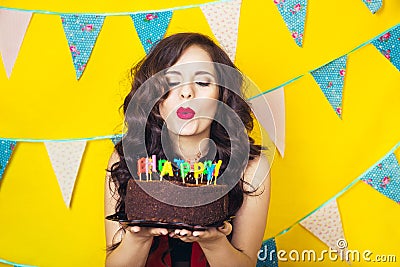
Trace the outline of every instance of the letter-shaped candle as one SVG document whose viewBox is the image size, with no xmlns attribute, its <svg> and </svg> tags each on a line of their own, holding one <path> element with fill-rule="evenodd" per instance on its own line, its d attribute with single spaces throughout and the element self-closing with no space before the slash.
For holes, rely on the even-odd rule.
<svg viewBox="0 0 400 267">
<path fill-rule="evenodd" d="M 153 172 L 157 172 L 157 166 L 156 155 L 152 155 L 151 164 L 151 171 Z"/>
<path fill-rule="evenodd" d="M 137 163 L 137 173 L 139 177 L 140 181 L 141 179 L 141 175 L 142 173 L 146 173 L 146 158 L 142 157 L 144 158 L 140 158 Z"/>
<path fill-rule="evenodd" d="M 160 174 L 161 176 L 161 177 L 165 175 L 167 172 L 169 176 L 173 176 L 173 172 L 171 163 L 170 161 L 166 161 L 164 164 Z"/>
<path fill-rule="evenodd" d="M 204 169 L 204 164 L 200 162 L 196 163 L 194 163 L 194 177 L 196 181 L 196 184 L 198 184 L 198 181 L 199 175 L 203 173 L 205 168 Z"/>
<path fill-rule="evenodd" d="M 220 168 L 222 164 L 222 160 L 218 160 L 218 161 L 215 166 L 215 169 L 213 175 L 216 179 L 218 177 Z"/>
<path fill-rule="evenodd" d="M 212 175 L 215 168 L 215 166 L 213 163 L 211 166 L 207 166 L 207 184 L 209 184 L 212 179 L 212 176 L 214 175 Z"/>
<path fill-rule="evenodd" d="M 165 159 L 160 159 L 158 162 L 158 171 L 161 172 L 163 168 L 164 163 L 168 161 Z"/>
<path fill-rule="evenodd" d="M 180 166 L 180 170 L 181 176 L 183 183 L 185 183 L 185 178 L 187 174 L 190 170 L 190 164 L 187 162 L 182 162 Z"/>
<path fill-rule="evenodd" d="M 220 168 L 222 164 L 222 160 L 218 160 L 218 161 L 215 166 L 215 169 L 213 175 L 215 177 L 214 182 L 214 184 L 216 184 L 217 178 L 218 177 Z"/>
<path fill-rule="evenodd" d="M 184 162 L 186 162 L 182 159 L 173 158 L 175 159 L 173 160 L 177 165 L 178 169 L 180 169 L 181 164 Z"/>
</svg>

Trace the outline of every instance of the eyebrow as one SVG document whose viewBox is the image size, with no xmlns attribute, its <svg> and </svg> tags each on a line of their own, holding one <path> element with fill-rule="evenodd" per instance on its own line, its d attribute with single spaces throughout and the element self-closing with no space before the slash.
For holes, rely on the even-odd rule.
<svg viewBox="0 0 400 267">
<path fill-rule="evenodd" d="M 213 77 L 215 76 L 211 73 L 207 71 L 197 71 L 196 70 L 195 75 L 205 75 L 203 74 L 209 75 Z M 172 71 L 168 71 L 164 74 L 173 74 L 182 76 L 182 73 L 178 71 L 170 70 Z"/>
<path fill-rule="evenodd" d="M 196 74 L 194 75 L 203 75 L 204 74 L 209 75 L 213 77 L 215 76 L 211 73 L 207 71 L 198 71 L 194 73 Z"/>
</svg>

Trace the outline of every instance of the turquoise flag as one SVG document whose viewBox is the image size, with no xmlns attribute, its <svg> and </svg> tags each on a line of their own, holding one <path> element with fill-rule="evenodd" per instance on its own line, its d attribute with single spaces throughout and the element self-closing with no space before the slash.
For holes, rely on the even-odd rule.
<svg viewBox="0 0 400 267">
<path fill-rule="evenodd" d="M 363 0 L 363 1 L 370 11 L 374 14 L 381 8 L 382 4 L 382 0 Z"/>
<path fill-rule="evenodd" d="M 276 239 L 272 238 L 264 241 L 260 250 L 257 256 L 258 258 L 257 264 L 256 267 L 278 267 L 277 249 L 276 246 L 275 240 Z"/>
<path fill-rule="evenodd" d="M 346 70 L 347 56 L 346 55 L 334 60 L 327 64 L 311 72 L 311 74 L 321 89 L 327 99 L 338 116 L 341 118 L 342 112 L 342 92 Z"/>
<path fill-rule="evenodd" d="M 398 25 L 398 26 L 372 41 L 372 44 L 380 51 L 383 56 L 387 59 L 400 71 L 400 25 Z"/>
<path fill-rule="evenodd" d="M 302 47 L 304 32 L 304 28 L 306 16 L 307 0 L 273 0 L 286 24 L 289 30 L 292 37 L 295 41 L 298 46 Z"/>
<path fill-rule="evenodd" d="M 394 153 L 392 153 L 375 166 L 360 179 L 384 195 L 395 201 L 400 204 L 400 166 L 398 161 Z"/>
<path fill-rule="evenodd" d="M 74 14 L 76 15 L 69 14 L 61 15 L 61 19 L 64 30 L 68 43 L 76 73 L 77 80 L 79 79 L 84 71 L 86 67 L 88 61 L 90 57 L 94 46 L 103 24 L 104 20 L 104 16 L 87 14 Z"/>
<path fill-rule="evenodd" d="M 143 13 L 138 13 L 130 15 L 134 23 L 135 28 L 146 54 L 149 53 L 153 45 L 155 44 L 163 38 L 171 20 L 173 12 L 171 11 L 163 11 L 165 12 Z"/>
<path fill-rule="evenodd" d="M 0 140 L 0 180 L 1 180 L 7 165 L 14 149 L 16 145 L 16 142 L 14 141 L 4 140 Z"/>
</svg>

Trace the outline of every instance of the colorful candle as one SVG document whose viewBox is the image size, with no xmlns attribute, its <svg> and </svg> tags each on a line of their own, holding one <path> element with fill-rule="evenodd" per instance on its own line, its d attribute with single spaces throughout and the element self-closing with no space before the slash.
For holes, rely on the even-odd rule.
<svg viewBox="0 0 400 267">
<path fill-rule="evenodd" d="M 146 158 L 142 157 L 144 158 L 140 158 L 137 163 L 137 173 L 139 177 L 140 181 L 141 179 L 141 174 L 146 172 Z"/>
<path fill-rule="evenodd" d="M 196 184 L 198 184 L 198 181 L 199 175 L 203 173 L 205 168 L 204 169 L 204 164 L 200 162 L 196 163 L 194 163 L 194 177 L 196 181 Z"/>
<path fill-rule="evenodd" d="M 183 184 L 184 182 L 185 184 L 185 178 L 188 172 L 190 172 L 190 164 L 187 162 L 183 162 L 182 164 L 181 162 L 180 168 L 180 172 Z"/>
</svg>

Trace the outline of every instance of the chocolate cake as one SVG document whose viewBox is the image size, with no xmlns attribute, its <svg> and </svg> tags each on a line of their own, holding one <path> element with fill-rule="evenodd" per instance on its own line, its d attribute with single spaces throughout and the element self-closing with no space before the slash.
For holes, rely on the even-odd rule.
<svg viewBox="0 0 400 267">
<path fill-rule="evenodd" d="M 125 201 L 125 210 L 128 220 L 141 220 L 168 223 L 181 223 L 196 226 L 194 225 L 207 226 L 222 222 L 227 219 L 229 198 L 226 192 L 226 185 L 218 185 L 210 184 L 206 185 L 185 183 L 185 184 L 176 181 L 160 180 L 153 180 L 151 181 L 130 179 L 128 183 Z M 170 205 L 171 199 L 175 203 L 180 202 L 179 205 Z M 206 199 L 211 199 L 211 203 L 204 204 Z M 182 206 L 185 202 L 187 206 Z"/>
</svg>

